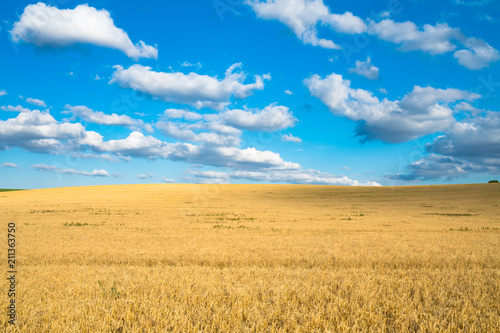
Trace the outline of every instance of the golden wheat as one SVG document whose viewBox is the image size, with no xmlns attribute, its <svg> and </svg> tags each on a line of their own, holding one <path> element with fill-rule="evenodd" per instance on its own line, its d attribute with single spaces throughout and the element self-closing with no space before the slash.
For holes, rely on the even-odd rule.
<svg viewBox="0 0 500 333">
<path fill-rule="evenodd" d="M 5 313 L 0 316 L 0 327 L 9 332 L 133 332 L 156 331 L 192 332 L 450 332 L 500 332 L 500 186 L 494 184 L 442 186 L 389 187 L 380 188 L 276 185 L 167 185 L 101 186 L 36 190 L 0 193 L 0 206 L 3 234 L 7 234 L 7 222 L 17 223 L 17 255 L 18 263 L 17 326 L 8 325 Z M 3 286 L 7 288 L 7 264 L 1 266 Z M 1 252 L 7 257 L 7 244 L 5 236 Z M 2 292 L 2 304 L 8 304 L 7 292 Z"/>
</svg>

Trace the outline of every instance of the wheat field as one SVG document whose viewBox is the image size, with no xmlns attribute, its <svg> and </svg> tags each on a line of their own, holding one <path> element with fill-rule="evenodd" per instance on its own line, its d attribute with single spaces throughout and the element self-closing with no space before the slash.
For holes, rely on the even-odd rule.
<svg viewBox="0 0 500 333">
<path fill-rule="evenodd" d="M 0 193 L 0 211 L 3 231 L 2 253 L 7 253 L 7 224 L 14 221 L 17 226 L 17 320 L 15 326 L 9 325 L 4 311 L 0 324 L 5 332 L 422 332 L 500 332 L 500 186 L 496 184 L 370 188 L 360 187 L 281 185 L 215 185 L 159 184 L 60 188 Z M 2 260 L 2 290 L 7 290 L 7 264 Z M 6 292 L 2 292 L 4 310 L 8 300 Z"/>
</svg>

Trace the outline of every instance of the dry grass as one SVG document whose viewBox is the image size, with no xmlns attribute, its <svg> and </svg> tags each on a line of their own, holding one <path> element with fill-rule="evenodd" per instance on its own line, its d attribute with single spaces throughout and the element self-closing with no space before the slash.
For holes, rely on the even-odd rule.
<svg viewBox="0 0 500 333">
<path fill-rule="evenodd" d="M 195 332 L 344 332 L 360 331 L 415 332 L 500 332 L 500 186 L 495 184 L 419 187 L 378 188 L 266 185 L 167 185 L 108 186 L 52 189 L 0 193 L 0 212 L 5 234 L 7 222 L 17 222 L 18 274 L 18 325 L 15 330 L 7 324 L 5 313 L 0 318 L 0 327 L 8 331 L 35 332 L 132 332 L 155 331 Z M 6 266 L 4 262 L 1 268 L 4 291 Z M 7 303 L 7 295 L 2 291 L 2 305 Z M 5 235 L 1 249 L 6 254 Z"/>
</svg>

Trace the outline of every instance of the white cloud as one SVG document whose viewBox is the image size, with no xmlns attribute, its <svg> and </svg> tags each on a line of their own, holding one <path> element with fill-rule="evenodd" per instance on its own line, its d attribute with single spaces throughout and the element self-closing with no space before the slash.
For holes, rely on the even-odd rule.
<svg viewBox="0 0 500 333">
<path fill-rule="evenodd" d="M 210 184 L 225 184 L 229 183 L 231 178 L 230 174 L 225 172 L 211 171 L 194 171 L 189 169 L 183 174 L 185 174 L 184 178 L 189 181 L 193 181 L 197 183 Z"/>
<path fill-rule="evenodd" d="M 162 177 L 162 181 L 165 183 L 175 183 L 175 180 L 173 179 L 165 178 L 167 177 Z"/>
<path fill-rule="evenodd" d="M 119 84 L 122 88 L 129 88 L 146 93 L 156 98 L 169 102 L 191 105 L 198 109 L 205 107 L 221 110 L 228 105 L 231 97 L 242 99 L 251 95 L 254 90 L 262 90 L 264 87 L 264 80 L 270 79 L 270 75 L 254 76 L 254 83 L 244 84 L 243 82 L 247 75 L 242 72 L 235 72 L 236 69 L 241 67 L 241 63 L 231 65 L 226 71 L 224 77 L 221 81 L 217 77 L 213 77 L 206 75 L 200 75 L 193 72 L 186 74 L 179 72 L 169 73 L 152 71 L 150 67 L 139 65 L 137 64 L 125 69 L 120 65 L 114 66 L 115 70 L 113 77 L 110 82 Z"/>
<path fill-rule="evenodd" d="M 342 167 L 341 170 L 348 171 L 352 170 L 349 168 L 351 167 Z"/>
<path fill-rule="evenodd" d="M 243 110 L 236 109 L 228 110 L 221 114 L 221 117 L 226 124 L 240 129 L 266 131 L 274 131 L 291 127 L 296 123 L 297 119 L 294 118 L 288 107 L 271 104 L 263 109 Z"/>
<path fill-rule="evenodd" d="M 180 65 L 183 67 L 198 67 L 200 69 L 202 66 L 200 62 L 198 62 L 193 64 L 187 61 L 185 61 Z"/>
<path fill-rule="evenodd" d="M 425 24 L 422 28 L 417 27 L 414 23 L 409 21 L 403 22 L 396 22 L 390 19 L 386 19 L 379 22 L 369 20 L 368 32 L 375 35 L 379 38 L 396 44 L 400 44 L 403 51 L 421 50 L 434 55 L 446 53 L 455 50 L 456 45 L 451 42 L 451 39 L 457 39 L 462 37 L 459 29 L 450 27 L 446 24 L 437 24 L 433 26 L 429 24 Z"/>
<path fill-rule="evenodd" d="M 97 159 L 105 161 L 113 162 L 113 163 L 125 161 L 126 162 L 128 162 L 132 159 L 129 157 L 123 156 L 119 154 L 114 155 L 104 154 L 97 154 L 87 153 L 75 152 L 71 154 L 71 157 L 75 159 Z"/>
<path fill-rule="evenodd" d="M 26 7 L 23 13 L 10 32 L 14 43 L 22 40 L 40 47 L 65 47 L 80 43 L 85 44 L 90 44 L 119 50 L 123 52 L 129 57 L 135 59 L 142 58 L 157 58 L 158 51 L 155 47 L 147 45 L 142 41 L 134 45 L 129 38 L 126 32 L 115 26 L 109 12 L 103 9 L 98 10 L 85 4 L 78 6 L 74 9 L 59 9 L 40 2 Z"/>
<path fill-rule="evenodd" d="M 356 61 L 355 64 L 355 68 L 351 68 L 349 69 L 349 73 L 355 73 L 359 75 L 363 76 L 370 80 L 378 80 L 379 76 L 379 68 L 375 67 L 371 62 L 371 60 L 369 56 L 365 62 L 360 61 Z"/>
<path fill-rule="evenodd" d="M 383 94 L 388 94 L 387 90 L 386 89 L 381 87 L 381 88 L 378 89 L 379 92 Z"/>
<path fill-rule="evenodd" d="M 37 110 L 18 113 L 17 117 L 5 120 L 0 120 L 0 150 L 10 147 L 20 147 L 31 151 L 51 153 L 62 153 L 75 145 L 75 139 L 83 138 L 86 132 L 84 127 L 78 123 L 70 123 L 58 122 L 52 117 L 48 111 L 42 112 Z"/>
<path fill-rule="evenodd" d="M 26 101 L 27 103 L 38 106 L 42 107 L 46 107 L 46 103 L 42 100 L 33 98 L 27 98 Z"/>
<path fill-rule="evenodd" d="M 421 28 L 417 27 L 414 22 L 395 22 L 389 19 L 378 22 L 369 19 L 368 33 L 376 35 L 380 39 L 400 45 L 401 50 L 406 51 L 420 50 L 429 53 L 433 55 L 446 53 L 454 51 L 454 56 L 457 60 L 459 64 L 472 70 L 478 70 L 488 66 L 492 63 L 500 60 L 500 53 L 483 40 L 475 38 L 468 38 L 457 28 L 452 28 L 445 23 L 443 24 L 438 23 L 434 26 L 426 24 Z M 455 51 L 457 47 L 457 43 L 462 45 L 466 48 Z"/>
<path fill-rule="evenodd" d="M 1 97 L 8 94 L 5 90 L 0 90 L 0 97 Z"/>
<path fill-rule="evenodd" d="M 443 135 L 438 137 L 432 143 L 427 145 L 427 150 L 434 153 L 468 160 L 482 165 L 496 167 L 500 172 L 500 113 L 489 111 L 482 116 L 473 118 L 467 118 L 455 124 Z"/>
<path fill-rule="evenodd" d="M 456 122 L 453 116 L 455 103 L 471 101 L 480 97 L 479 95 L 456 89 L 436 89 L 432 87 L 416 87 L 399 101 L 391 101 L 385 98 L 381 101 L 369 91 L 350 88 L 350 80 L 344 80 L 341 75 L 332 74 L 323 79 L 317 75 L 312 76 L 304 81 L 312 96 L 319 98 L 330 110 L 335 115 L 342 116 L 358 122 L 357 135 L 362 136 L 367 140 L 379 140 L 392 143 L 404 142 L 421 136 L 444 130 Z"/>
<path fill-rule="evenodd" d="M 431 155 L 411 163 L 407 166 L 409 173 L 403 174 L 389 175 L 387 178 L 395 180 L 406 181 L 420 181 L 444 178 L 448 180 L 465 176 L 472 172 L 482 172 L 487 171 L 483 168 L 452 157 L 435 155 L 436 154 L 431 154 Z"/>
<path fill-rule="evenodd" d="M 164 112 L 165 115 L 170 118 L 175 119 L 197 120 L 199 120 L 203 118 L 204 117 L 200 114 L 191 111 L 179 109 L 166 109 Z"/>
<path fill-rule="evenodd" d="M 291 134 L 283 134 L 281 138 L 282 138 L 282 141 L 288 142 L 301 143 L 302 141 L 303 140 L 299 138 L 294 136 Z"/>
<path fill-rule="evenodd" d="M 138 175 L 138 178 L 141 179 L 149 179 L 154 177 L 154 174 L 152 173 L 148 173 L 146 174 L 142 174 Z"/>
<path fill-rule="evenodd" d="M 243 179 L 266 182 L 280 182 L 296 184 L 312 184 L 335 185 L 364 186 L 380 186 L 380 184 L 373 182 L 367 182 L 363 183 L 345 176 L 336 176 L 310 169 L 306 170 L 300 169 L 302 170 L 296 170 L 284 172 L 280 171 L 236 171 L 231 174 L 231 177 L 235 179 Z"/>
<path fill-rule="evenodd" d="M 388 176 L 388 178 L 398 180 L 422 180 L 443 178 L 450 179 L 463 177 L 476 172 L 495 174 L 500 174 L 500 112 L 487 111 L 483 115 L 473 118 L 466 118 L 450 127 L 443 135 L 439 136 L 431 143 L 426 145 L 426 150 L 431 154 L 415 162 L 409 164 L 407 173 Z"/>
<path fill-rule="evenodd" d="M 366 31 L 366 25 L 363 20 L 349 12 L 342 14 L 331 14 L 329 8 L 323 4 L 323 0 L 269 0 L 265 1 L 255 0 L 246 0 L 245 3 L 251 7 L 259 18 L 267 20 L 277 20 L 283 23 L 289 27 L 303 43 L 330 49 L 339 49 L 340 47 L 331 40 L 323 39 L 318 37 L 316 27 L 320 23 L 328 25 L 334 30 L 338 32 L 351 34 L 362 33 Z"/>
<path fill-rule="evenodd" d="M 334 31 L 344 34 L 360 34 L 365 32 L 380 39 L 400 45 L 399 49 L 403 51 L 410 51 L 419 50 L 433 55 L 442 54 L 455 51 L 461 43 L 467 49 L 458 51 L 455 56 L 460 64 L 470 69 L 478 69 L 486 67 L 491 63 L 499 60 L 498 51 L 485 42 L 479 43 L 474 42 L 476 38 L 468 38 L 462 34 L 459 28 L 453 28 L 444 23 L 438 23 L 434 25 L 426 24 L 420 27 L 411 21 L 397 22 L 389 19 L 390 11 L 382 12 L 379 16 L 382 20 L 377 22 L 369 18 L 364 20 L 347 11 L 341 15 L 332 13 L 322 0 L 245 0 L 245 3 L 251 7 L 258 17 L 267 20 L 277 20 L 288 26 L 303 43 L 333 49 L 342 48 L 331 40 L 318 38 L 317 25 L 330 26 Z M 455 0 L 459 4 L 474 6 L 483 5 L 490 0 L 473 1 Z M 328 60 L 333 61 L 333 57 Z"/>
<path fill-rule="evenodd" d="M 9 105 L 7 106 L 1 106 L 0 109 L 4 111 L 22 112 L 31 112 L 31 110 L 23 107 L 19 105 L 14 107 L 14 106 Z"/>
<path fill-rule="evenodd" d="M 71 168 L 65 169 L 61 169 L 58 167 L 53 165 L 39 164 L 34 164 L 36 165 L 31 166 L 39 171 L 53 172 L 63 174 L 80 175 L 84 176 L 105 177 L 109 177 L 109 173 L 105 170 L 98 170 L 96 169 L 91 172 L 83 171 L 76 170 Z"/>
<path fill-rule="evenodd" d="M 293 92 L 289 90 L 284 90 L 285 94 L 289 95 L 293 95 Z"/>
<path fill-rule="evenodd" d="M 204 123 L 194 124 L 189 124 L 177 123 L 166 121 L 158 121 L 156 124 L 156 128 L 160 130 L 165 135 L 182 141 L 195 142 L 202 142 L 225 146 L 234 146 L 239 145 L 241 132 L 236 130 L 236 133 L 221 133 L 207 132 L 197 133 L 192 130 L 209 129 L 209 125 Z"/>
<path fill-rule="evenodd" d="M 457 58 L 458 63 L 467 68 L 473 70 L 479 70 L 485 67 L 488 67 L 490 63 L 496 62 L 500 59 L 500 55 L 499 51 L 490 46 L 489 44 L 480 39 L 472 38 L 468 38 L 464 44 L 468 49 L 459 50 L 454 53 L 454 57 Z"/>
<path fill-rule="evenodd" d="M 5 163 L 0 164 L 0 167 L 18 168 L 18 165 L 14 163 L 9 162 L 5 162 Z"/>
<path fill-rule="evenodd" d="M 104 125 L 129 126 L 129 127 L 140 126 L 142 123 L 142 121 L 136 120 L 128 116 L 124 115 L 119 115 L 114 113 L 110 114 L 106 114 L 100 111 L 95 111 L 87 107 L 82 105 L 76 106 L 72 106 L 67 104 L 65 107 L 66 111 L 63 113 L 70 113 L 77 117 L 82 119 L 87 122 L 92 123 Z"/>
</svg>

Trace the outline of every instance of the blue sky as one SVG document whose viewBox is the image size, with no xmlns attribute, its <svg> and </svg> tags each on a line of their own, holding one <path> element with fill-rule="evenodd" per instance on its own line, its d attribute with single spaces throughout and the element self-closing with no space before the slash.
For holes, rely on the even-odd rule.
<svg viewBox="0 0 500 333">
<path fill-rule="evenodd" d="M 228 0 L 202 1 L 90 1 L 57 0 L 46 2 L 19 1 L 2 3 L 0 30 L 0 181 L 1 188 L 35 188 L 109 184 L 159 183 L 275 183 L 353 185 L 392 185 L 481 183 L 497 178 L 500 171 L 500 118 L 499 113 L 500 63 L 500 4 L 485 0 L 414 1 Z"/>
</svg>

